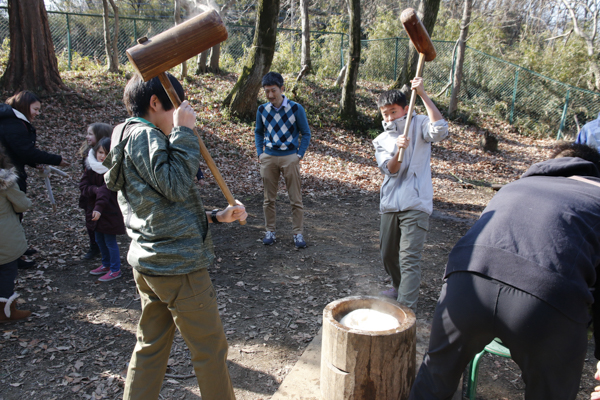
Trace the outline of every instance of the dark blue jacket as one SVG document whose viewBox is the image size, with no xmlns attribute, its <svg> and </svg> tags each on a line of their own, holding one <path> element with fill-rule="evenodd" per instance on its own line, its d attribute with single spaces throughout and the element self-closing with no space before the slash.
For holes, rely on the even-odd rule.
<svg viewBox="0 0 600 400">
<path fill-rule="evenodd" d="M 490 202 L 477 222 L 456 245 L 450 254 L 446 270 L 446 276 L 458 271 L 470 271 L 485 275 L 531 294 L 549 304 L 574 321 L 588 323 L 590 319 L 588 308 L 595 300 L 591 290 L 597 282 L 597 269 L 600 263 L 600 186 L 567 178 L 573 175 L 579 175 L 600 183 L 600 173 L 594 164 L 578 158 L 559 158 L 535 164 L 518 180 L 503 187 Z"/>
</svg>

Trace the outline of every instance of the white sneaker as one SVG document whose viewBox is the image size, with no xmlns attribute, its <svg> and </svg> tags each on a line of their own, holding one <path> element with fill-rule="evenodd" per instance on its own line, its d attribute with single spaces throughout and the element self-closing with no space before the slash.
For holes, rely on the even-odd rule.
<svg viewBox="0 0 600 400">
<path fill-rule="evenodd" d="M 293 238 L 294 242 L 296 248 L 306 248 L 307 246 L 302 234 L 294 234 Z"/>
<path fill-rule="evenodd" d="M 266 245 L 271 245 L 276 242 L 276 237 L 275 232 L 269 231 L 267 231 L 263 240 L 263 244 Z"/>
</svg>

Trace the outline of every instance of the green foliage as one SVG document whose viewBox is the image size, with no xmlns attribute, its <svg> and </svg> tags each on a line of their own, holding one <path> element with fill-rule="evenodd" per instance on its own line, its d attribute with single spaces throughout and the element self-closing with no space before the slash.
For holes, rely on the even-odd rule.
<svg viewBox="0 0 600 400">
<path fill-rule="evenodd" d="M 291 73 L 298 72 L 300 68 L 301 46 L 300 36 L 297 32 L 283 31 L 279 31 L 277 39 L 277 48 L 275 52 L 271 68 L 271 70 L 280 72 L 281 73 Z"/>
<path fill-rule="evenodd" d="M 587 87 L 586 81 L 591 78 L 589 67 L 587 52 L 583 41 L 576 37 L 572 37 L 566 42 L 562 40 L 552 43 L 546 40 L 545 35 L 539 38 L 530 38 L 521 42 L 519 46 L 519 52 L 512 52 L 508 54 L 510 60 L 536 72 L 562 82 L 566 83 L 579 87 Z"/>
<path fill-rule="evenodd" d="M 10 40 L 7 36 L 2 42 L 0 48 L 0 65 L 1 73 L 3 74 L 6 68 L 8 61 L 10 50 Z"/>
<path fill-rule="evenodd" d="M 315 45 L 311 49 L 311 56 L 313 69 L 316 73 L 316 76 L 322 79 L 325 78 L 336 77 L 342 67 L 342 56 L 344 62 L 347 61 L 347 44 L 348 40 L 346 34 L 319 34 L 318 36 L 314 35 L 315 39 L 310 43 Z"/>
<path fill-rule="evenodd" d="M 367 32 L 369 40 L 399 37 L 407 37 L 399 17 L 390 11 L 381 12 L 380 10 L 379 16 L 375 23 L 367 29 Z"/>
<path fill-rule="evenodd" d="M 474 12 L 469 29 L 469 38 L 467 46 L 521 66 L 556 80 L 586 89 L 590 87 L 587 82 L 591 79 L 585 43 L 573 33 L 566 42 L 564 38 L 549 40 L 550 36 L 549 32 L 534 35 L 525 33 L 527 27 L 517 27 L 510 31 L 502 28 L 489 17 L 478 15 Z M 460 19 L 450 18 L 442 3 L 434 34 L 432 39 L 454 41 L 458 39 L 460 32 Z M 512 38 L 513 31 L 521 32 L 521 38 L 515 42 Z"/>
<path fill-rule="evenodd" d="M 70 70 L 75 71 L 95 71 L 106 70 L 107 67 L 101 63 L 97 59 L 95 60 L 87 56 L 83 56 L 76 52 L 72 52 L 71 57 L 71 65 Z M 61 53 L 57 55 L 57 59 L 59 71 L 65 71 L 69 70 L 69 56 L 66 50 Z"/>
<path fill-rule="evenodd" d="M 347 60 L 348 36 L 347 37 L 348 28 L 348 24 L 345 16 L 333 15 L 328 20 L 327 31 L 332 33 L 325 33 L 317 31 L 311 32 L 311 55 L 313 71 L 319 79 L 331 78 L 335 78 L 343 66 L 341 61 L 345 64 Z"/>
<path fill-rule="evenodd" d="M 404 57 L 407 53 L 407 48 L 408 42 L 404 40 L 384 40 L 388 38 L 406 37 L 402 24 L 399 18 L 391 12 L 384 12 L 379 14 L 379 18 L 368 30 L 368 34 L 369 40 L 362 42 L 361 78 L 370 80 L 389 81 L 395 81 L 397 76 L 400 72 L 400 68 L 403 64 Z"/>
</svg>

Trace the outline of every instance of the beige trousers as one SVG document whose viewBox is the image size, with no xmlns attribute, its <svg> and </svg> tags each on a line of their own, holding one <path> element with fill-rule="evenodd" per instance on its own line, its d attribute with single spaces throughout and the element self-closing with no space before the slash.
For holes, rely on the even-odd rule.
<svg viewBox="0 0 600 400">
<path fill-rule="evenodd" d="M 142 311 L 137 330 L 137 342 L 129 364 L 123 400 L 153 400 L 158 399 L 165 374 L 176 327 L 178 328 L 191 353 L 191 359 L 203 400 L 231 400 L 235 399 L 226 363 L 228 347 L 217 307 L 216 295 L 207 270 L 203 269 L 186 275 L 166 276 L 155 277 L 141 274 L 134 270 L 134 276 L 141 301 Z"/>
<path fill-rule="evenodd" d="M 263 179 L 264 191 L 264 195 L 263 210 L 265 218 L 265 227 L 267 231 L 276 232 L 276 202 L 277 192 L 280 174 L 283 174 L 290 201 L 292 212 L 292 225 L 294 234 L 298 234 L 303 232 L 303 208 L 301 188 L 300 165 L 300 160 L 296 154 L 285 156 L 273 156 L 263 153 L 260 157 L 260 172 Z"/>
</svg>

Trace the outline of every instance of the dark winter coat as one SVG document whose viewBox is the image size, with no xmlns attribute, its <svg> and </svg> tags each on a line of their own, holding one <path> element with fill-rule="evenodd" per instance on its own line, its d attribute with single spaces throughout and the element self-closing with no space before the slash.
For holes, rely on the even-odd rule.
<svg viewBox="0 0 600 400">
<path fill-rule="evenodd" d="M 5 148 L 7 153 L 16 169 L 18 178 L 17 182 L 21 191 L 26 192 L 26 183 L 27 175 L 25 171 L 25 164 L 34 167 L 38 164 L 55 165 L 59 165 L 63 158 L 59 155 L 51 154 L 36 148 L 36 130 L 29 122 L 24 115 L 6 104 L 0 104 L 0 143 Z"/>
<path fill-rule="evenodd" d="M 520 179 L 503 187 L 490 202 L 475 225 L 457 243 L 450 254 L 445 276 L 458 271 L 471 271 L 508 284 L 532 295 L 549 304 L 573 320 L 582 323 L 589 322 L 588 307 L 595 301 L 591 289 L 598 284 L 597 275 L 600 264 L 600 186 L 567 178 L 575 174 L 600 183 L 600 173 L 593 163 L 577 158 L 564 157 L 535 164 Z M 596 301 L 594 308 L 600 306 Z"/>
<path fill-rule="evenodd" d="M 79 187 L 81 192 L 80 205 L 85 210 L 86 218 L 86 227 L 90 230 L 102 233 L 118 235 L 126 233 L 122 214 L 117 201 L 117 193 L 108 189 L 104 181 L 103 175 L 108 169 L 95 159 L 93 149 L 91 149 L 85 162 L 85 169 L 82 175 Z M 96 221 L 92 221 L 92 216 L 94 210 L 101 214 L 100 218 Z"/>
</svg>

